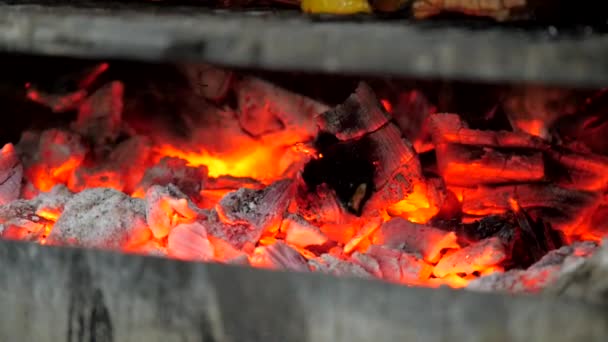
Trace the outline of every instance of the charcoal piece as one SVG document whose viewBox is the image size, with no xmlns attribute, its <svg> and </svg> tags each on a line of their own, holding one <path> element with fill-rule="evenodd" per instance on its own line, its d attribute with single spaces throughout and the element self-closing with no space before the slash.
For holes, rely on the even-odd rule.
<svg viewBox="0 0 608 342">
<path fill-rule="evenodd" d="M 291 245 L 304 248 L 304 247 L 324 244 L 328 241 L 328 237 L 317 227 L 308 222 L 302 216 L 290 214 L 282 221 L 281 230 L 285 232 L 285 241 Z"/>
<path fill-rule="evenodd" d="M 120 170 L 111 165 L 105 164 L 101 164 L 99 165 L 90 166 L 81 165 L 72 172 L 68 180 L 67 184 L 70 190 L 76 192 L 82 191 L 85 189 L 93 187 L 101 187 L 112 188 L 119 191 L 124 191 L 125 185 L 123 176 L 120 172 Z"/>
<path fill-rule="evenodd" d="M 82 164 L 88 152 L 88 148 L 83 142 L 80 136 L 71 132 L 59 129 L 47 129 L 41 133 L 33 132 L 24 132 L 16 148 L 20 155 L 25 168 L 26 179 L 34 185 L 38 190 L 45 191 L 49 190 L 57 183 L 67 183 L 72 174 L 77 167 Z"/>
<path fill-rule="evenodd" d="M 244 222 L 240 223 L 228 223 L 220 216 L 216 210 L 210 210 L 205 212 L 206 219 L 197 221 L 205 227 L 209 235 L 226 242 L 228 244 L 235 250 L 243 250 L 255 246 L 262 235 L 262 231 L 253 227 L 248 223 Z"/>
<path fill-rule="evenodd" d="M 431 134 L 429 122 L 429 117 L 435 109 L 423 93 L 417 90 L 413 90 L 406 92 L 401 91 L 393 106 L 391 114 L 394 121 L 398 126 L 405 137 L 412 143 L 417 153 L 422 153 L 432 147 L 431 142 Z"/>
<path fill-rule="evenodd" d="M 468 224 L 464 224 L 456 228 L 456 233 L 469 241 L 474 242 L 489 238 L 490 237 L 498 235 L 506 244 L 513 238 L 512 234 L 508 234 L 508 232 L 515 232 L 518 224 L 512 212 L 508 212 L 502 215 L 492 215 L 486 216 L 475 222 Z"/>
<path fill-rule="evenodd" d="M 555 183 L 565 188 L 577 190 L 590 191 L 602 191 L 608 187 L 608 157 L 600 155 L 588 153 L 580 153 L 564 150 L 551 150 L 546 153 L 552 160 L 557 169 L 554 173 Z"/>
<path fill-rule="evenodd" d="M 273 84 L 253 77 L 247 76 L 235 81 L 234 87 L 238 103 L 238 117 L 241 128 L 249 134 L 255 137 L 274 140 L 278 139 L 287 145 L 309 140 L 316 135 L 317 130 L 314 124 L 313 117 L 327 110 L 327 106 L 304 96 L 288 91 Z"/>
<path fill-rule="evenodd" d="M 366 218 L 365 221 L 358 230 L 356 234 L 344 245 L 344 254 L 350 254 L 356 248 L 364 241 L 369 241 L 369 238 L 378 230 L 384 220 L 379 216 L 378 217 Z"/>
<path fill-rule="evenodd" d="M 230 243 L 220 238 L 218 238 L 208 233 L 207 238 L 213 246 L 214 256 L 214 261 L 222 262 L 230 264 L 249 265 L 248 255 L 241 251 L 237 249 Z M 209 227 L 211 225 L 205 225 L 205 227 Z"/>
<path fill-rule="evenodd" d="M 341 204 L 335 191 L 324 184 L 317 186 L 315 191 L 309 191 L 305 185 L 298 184 L 295 200 L 296 208 L 296 212 L 304 218 L 314 224 L 319 225 L 330 223 L 340 224 L 350 220 L 351 218 L 344 206 Z"/>
<path fill-rule="evenodd" d="M 608 91 L 602 89 L 587 97 L 586 96 L 584 105 L 578 107 L 568 115 L 561 117 L 553 122 L 550 128 L 556 140 L 561 142 L 565 145 L 575 144 L 580 145 L 596 154 L 603 155 L 608 155 L 608 143 L 605 138 L 608 134 L 608 121 L 605 114 L 605 109 L 608 103 Z"/>
<path fill-rule="evenodd" d="M 145 196 L 145 209 L 146 221 L 156 239 L 161 239 L 167 236 L 173 227 L 181 223 L 191 223 L 201 214 L 197 207 L 173 184 L 165 186 L 155 185 L 149 188 Z"/>
<path fill-rule="evenodd" d="M 91 95 L 80 105 L 77 119 L 72 125 L 72 129 L 91 142 L 97 147 L 104 148 L 108 144 L 116 141 L 121 131 L 122 125 L 123 106 L 124 84 L 119 81 L 114 81 L 101 88 Z"/>
<path fill-rule="evenodd" d="M 128 244 L 132 238 L 138 236 L 141 231 L 149 229 L 146 224 L 145 205 L 144 201 L 130 197 L 121 192 L 112 189 L 102 188 L 90 188 L 75 195 L 68 201 L 62 214 L 54 226 L 48 239 L 49 243 L 63 245 L 73 245 L 85 247 L 100 248 L 119 250 Z"/>
<path fill-rule="evenodd" d="M 277 231 L 283 218 L 283 216 L 294 194 L 294 188 L 292 180 L 282 180 L 273 183 L 262 190 L 254 190 L 243 188 L 228 194 L 220 201 L 216 208 L 218 214 L 222 220 L 228 224 L 238 225 L 243 224 L 248 225 L 258 234 L 256 242 L 264 231 Z"/>
<path fill-rule="evenodd" d="M 324 254 L 319 257 L 308 261 L 309 266 L 312 270 L 337 276 L 350 277 L 370 278 L 373 276 L 362 267 L 355 263 L 337 258 L 329 254 Z"/>
<path fill-rule="evenodd" d="M 53 222 L 46 219 L 36 214 L 36 204 L 34 201 L 16 200 L 0 206 L 0 233 L 3 238 L 28 241 L 38 241 L 45 233 L 45 228 L 52 226 Z"/>
<path fill-rule="evenodd" d="M 450 274 L 471 274 L 475 272 L 481 271 L 494 266 L 498 266 L 508 257 L 504 243 L 498 237 L 491 237 L 445 255 L 437 264 L 433 270 L 433 274 L 440 278 L 444 277 Z"/>
<path fill-rule="evenodd" d="M 306 259 L 294 249 L 283 242 L 278 241 L 270 245 L 257 247 L 250 258 L 251 265 L 253 266 L 274 269 L 282 269 L 303 272 L 308 272 L 309 270 Z"/>
<path fill-rule="evenodd" d="M 516 269 L 501 273 L 495 273 L 475 279 L 468 284 L 467 289 L 472 290 L 486 292 L 493 292 L 497 291 L 515 293 L 532 293 L 541 291 L 547 288 L 547 292 L 552 292 L 556 283 L 563 274 L 567 274 L 572 270 L 580 266 L 583 261 L 597 249 L 597 244 L 590 242 L 579 242 L 569 246 L 564 246 L 559 249 L 549 252 L 540 260 L 531 266 L 526 270 Z"/>
<path fill-rule="evenodd" d="M 441 230 L 436 228 L 415 223 L 409 221 L 401 218 L 393 218 L 382 225 L 372 238 L 372 243 L 406 251 L 406 252 L 418 254 L 425 260 L 431 262 L 437 262 L 443 249 L 459 248 L 455 233 Z"/>
<path fill-rule="evenodd" d="M 48 192 L 42 192 L 34 199 L 32 201 L 36 206 L 36 211 L 37 215 L 46 217 L 47 218 L 52 218 L 56 221 L 64 210 L 65 206 L 72 198 L 74 194 L 65 186 L 60 184 L 55 186 Z"/>
<path fill-rule="evenodd" d="M 373 91 L 367 84 L 360 82 L 354 93 L 350 95 L 344 103 L 319 115 L 317 120 L 320 130 L 327 132 L 335 136 L 340 140 L 344 141 L 359 138 L 369 133 L 376 131 L 389 122 L 390 117 L 383 108 Z"/>
<path fill-rule="evenodd" d="M 562 233 L 555 230 L 548 224 L 539 219 L 537 222 L 533 220 L 524 209 L 518 208 L 514 208 L 515 214 L 514 214 L 518 224 L 518 230 L 513 241 L 511 256 L 511 261 L 520 266 L 525 268 L 538 261 L 546 254 L 550 251 L 562 247 L 565 243 L 565 238 Z"/>
<path fill-rule="evenodd" d="M 254 189 L 258 190 L 263 188 L 264 186 L 260 181 L 253 178 L 243 177 L 236 177 L 228 175 L 222 175 L 222 176 L 210 178 L 208 180 L 205 184 L 205 189 L 216 190 L 237 190 L 240 188 L 247 188 Z"/>
<path fill-rule="evenodd" d="M 192 223 L 184 223 L 176 226 L 169 232 L 167 243 L 167 252 L 169 256 L 183 260 L 202 261 L 208 261 L 213 259 L 214 253 L 213 247 L 207 237 L 206 228 L 199 223 L 196 222 Z"/>
<path fill-rule="evenodd" d="M 21 183 L 23 175 L 23 166 L 17 154 L 13 145 L 9 143 L 3 146 L 0 150 L 0 205 L 6 204 L 19 198 L 21 190 Z"/>
<path fill-rule="evenodd" d="M 549 146 L 548 142 L 535 136 L 521 132 L 497 131 L 471 129 L 457 114 L 451 114 L 443 113 L 430 115 L 429 125 L 436 145 L 447 143 L 467 145 L 483 147 L 504 148 L 530 149 L 535 150 L 547 150 Z"/>
<path fill-rule="evenodd" d="M 145 136 L 137 135 L 129 138 L 116 145 L 109 155 L 107 163 L 116 169 L 121 176 L 124 186 L 124 192 L 135 195 L 136 187 L 143 177 L 148 168 L 152 162 L 152 144 L 151 139 Z M 144 197 L 146 188 L 139 193 L 139 197 Z"/>
<path fill-rule="evenodd" d="M 482 184 L 492 184 L 530 182 L 536 182 L 542 180 L 545 175 L 543 156 L 540 152 L 527 155 L 520 152 L 512 153 L 504 153 L 488 148 L 466 147 L 461 145 L 447 144 L 438 144 L 436 148 L 437 162 L 440 174 L 448 185 L 472 187 Z"/>
<path fill-rule="evenodd" d="M 597 200 L 597 195 L 590 193 L 580 191 L 565 189 L 554 185 L 546 184 L 522 184 L 518 185 L 510 185 L 491 187 L 480 187 L 473 189 L 460 189 L 457 191 L 462 197 L 462 209 L 465 214 L 480 216 L 495 214 L 501 214 L 511 209 L 511 200 L 516 199 L 520 207 L 525 209 L 534 208 L 551 208 L 566 213 L 573 213 L 594 204 Z"/>
<path fill-rule="evenodd" d="M 384 246 L 372 245 L 366 253 L 366 255 L 370 256 L 377 260 L 383 279 L 392 282 L 407 284 L 418 284 L 429 277 L 432 273 L 432 269 L 431 265 L 414 255 L 390 248 Z"/>
<path fill-rule="evenodd" d="M 194 201 L 200 201 L 200 192 L 203 188 L 208 176 L 208 168 L 205 166 L 189 166 L 187 161 L 183 159 L 172 157 L 163 157 L 157 164 L 146 170 L 141 181 L 137 186 L 135 192 L 137 194 L 144 193 L 153 185 L 159 185 L 164 186 L 172 184 Z"/>
</svg>

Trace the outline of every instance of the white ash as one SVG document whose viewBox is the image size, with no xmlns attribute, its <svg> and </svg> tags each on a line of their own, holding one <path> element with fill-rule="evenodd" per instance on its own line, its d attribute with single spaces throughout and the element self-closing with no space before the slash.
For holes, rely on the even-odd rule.
<svg viewBox="0 0 608 342">
<path fill-rule="evenodd" d="M 414 255 L 397 250 L 389 248 L 385 246 L 372 245 L 368 250 L 366 254 L 371 257 L 377 260 L 382 274 L 382 279 L 393 282 L 408 284 L 415 284 L 429 277 L 433 268 L 423 260 Z"/>
<path fill-rule="evenodd" d="M 213 259 L 214 253 L 214 249 L 207 237 L 206 228 L 199 223 L 193 222 L 195 223 L 186 223 L 178 225 L 172 229 L 168 236 L 167 251 L 170 256 L 180 259 L 196 261 L 208 261 Z"/>
<path fill-rule="evenodd" d="M 41 192 L 37 197 L 32 200 L 36 207 L 36 212 L 39 212 L 43 210 L 50 210 L 59 212 L 63 211 L 66 204 L 74 195 L 66 186 L 62 184 L 58 184 L 53 187 L 50 191 L 46 192 Z"/>
<path fill-rule="evenodd" d="M 300 216 L 298 215 L 290 214 L 284 219 L 281 230 L 285 231 L 285 240 L 288 244 L 304 248 L 304 247 L 324 244 L 328 241 L 328 237 L 317 227 L 313 225 Z"/>
<path fill-rule="evenodd" d="M 257 247 L 254 251 L 253 255 L 250 257 L 250 261 L 253 266 L 275 269 L 283 269 L 302 272 L 308 272 L 309 270 L 306 259 L 298 252 L 280 240 L 270 245 Z"/>
<path fill-rule="evenodd" d="M 455 233 L 441 230 L 437 228 L 411 222 L 401 218 L 394 218 L 382 224 L 380 228 L 374 235 L 372 241 L 375 244 L 403 250 L 409 253 L 418 254 L 422 256 L 425 260 L 433 263 L 438 261 L 441 255 L 441 251 L 445 249 L 458 248 L 457 238 Z"/>
<path fill-rule="evenodd" d="M 3 146 L 0 150 L 0 205 L 5 204 L 18 199 L 21 191 L 21 184 L 23 176 L 23 166 L 13 145 L 9 143 Z"/>
<path fill-rule="evenodd" d="M 269 186 L 262 190 L 255 190 L 242 188 L 237 191 L 227 194 L 219 203 L 216 207 L 218 215 L 227 223 L 231 225 L 247 225 L 252 228 L 254 232 L 250 237 L 257 242 L 265 230 L 274 231 L 278 230 L 284 214 L 289 205 L 293 193 L 292 188 L 292 181 L 288 180 L 282 180 L 273 183 Z"/>
<path fill-rule="evenodd" d="M 214 210 L 205 211 L 206 218 L 198 221 L 204 226 L 209 234 L 225 241 L 236 249 L 241 250 L 248 246 L 255 246 L 261 236 L 262 232 L 259 230 L 246 223 L 229 224 L 222 221 L 219 217 L 218 213 Z"/>
<path fill-rule="evenodd" d="M 551 251 L 537 262 L 531 266 L 526 270 L 512 270 L 502 273 L 495 273 L 475 279 L 468 284 L 467 289 L 477 291 L 492 292 L 496 291 L 501 292 L 517 293 L 528 292 L 537 292 L 554 284 L 562 274 L 566 274 L 579 265 L 598 247 L 594 242 L 578 242 L 568 246 L 564 246 L 559 249 Z"/>
<path fill-rule="evenodd" d="M 378 278 L 382 278 L 383 276 L 380 266 L 379 262 L 373 257 L 367 254 L 365 254 L 358 252 L 352 253 L 351 260 L 359 265 L 369 273 L 373 275 Z"/>
<path fill-rule="evenodd" d="M 160 239 L 166 237 L 174 226 L 183 222 L 192 222 L 199 216 L 200 212 L 198 208 L 192 203 L 188 197 L 184 194 L 173 184 L 165 186 L 156 185 L 149 188 L 145 196 L 145 211 L 146 221 L 150 228 L 155 238 Z M 177 216 L 178 220 L 174 220 Z"/>
<path fill-rule="evenodd" d="M 119 250 L 127 244 L 132 236 L 137 236 L 141 230 L 148 229 L 145 220 L 145 204 L 143 200 L 134 198 L 115 190 L 107 188 L 90 188 L 75 195 L 68 201 L 62 214 L 56 223 L 49 237 L 49 242 L 55 244 L 66 244 L 86 247 L 115 249 Z"/>
<path fill-rule="evenodd" d="M 480 241 L 458 250 L 444 256 L 435 267 L 433 271 L 434 275 L 441 278 L 451 274 L 457 274 L 462 273 L 467 274 L 471 274 L 477 271 L 481 271 L 489 267 L 501 264 L 507 257 L 506 247 L 498 237 L 492 237 Z"/>
<path fill-rule="evenodd" d="M 329 254 L 324 254 L 319 257 L 308 261 L 309 266 L 312 270 L 334 275 L 337 276 L 349 276 L 353 277 L 370 278 L 374 276 L 359 265 L 355 263 L 337 258 Z"/>
</svg>

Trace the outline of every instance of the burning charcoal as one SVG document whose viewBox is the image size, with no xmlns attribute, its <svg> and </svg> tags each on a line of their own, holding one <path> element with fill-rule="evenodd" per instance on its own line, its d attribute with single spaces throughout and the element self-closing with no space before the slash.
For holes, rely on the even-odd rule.
<svg viewBox="0 0 608 342">
<path fill-rule="evenodd" d="M 6 204 L 17 199 L 18 199 L 20 193 L 23 174 L 23 167 L 12 144 L 5 144 L 0 151 L 0 205 Z"/>
<path fill-rule="evenodd" d="M 373 257 L 367 254 L 365 254 L 358 252 L 354 252 L 351 257 L 352 261 L 360 266 L 369 273 L 373 275 L 378 278 L 382 278 L 383 276 L 380 266 L 379 262 Z"/>
<path fill-rule="evenodd" d="M 100 187 L 111 188 L 119 191 L 123 191 L 125 186 L 122 176 L 118 169 L 105 165 L 93 167 L 80 166 L 74 171 L 68 181 L 68 186 L 71 191 L 78 192 L 93 187 Z"/>
<path fill-rule="evenodd" d="M 65 131 L 57 129 L 51 129 L 43 131 L 39 138 L 37 147 L 32 146 L 28 139 L 38 139 L 35 135 L 29 134 L 24 135 L 17 147 L 21 152 L 28 155 L 24 160 L 27 178 L 41 191 L 48 191 L 57 183 L 66 183 L 72 173 L 83 161 L 88 151 L 78 135 Z"/>
<path fill-rule="evenodd" d="M 597 201 L 597 196 L 589 193 L 561 188 L 553 185 L 537 184 L 524 184 L 520 185 L 512 185 L 492 187 L 479 187 L 475 189 L 461 189 L 458 193 L 462 199 L 462 209 L 465 214 L 480 216 L 503 213 L 511 209 L 511 200 L 516 199 L 520 207 L 525 209 L 542 207 L 555 209 L 566 213 L 575 210 L 589 206 Z"/>
<path fill-rule="evenodd" d="M 456 236 L 454 232 L 448 232 L 435 228 L 411 222 L 401 218 L 393 218 L 381 226 L 372 239 L 373 244 L 404 250 L 411 253 L 416 253 L 422 256 L 426 261 L 434 263 L 438 261 L 443 249 L 459 248 Z"/>
<path fill-rule="evenodd" d="M 430 114 L 436 110 L 422 92 L 415 90 L 400 93 L 398 98 L 391 113 L 393 118 L 403 134 L 414 146 L 416 151 L 419 153 L 432 149 L 431 140 L 431 133 L 429 128 L 428 119 Z"/>
<path fill-rule="evenodd" d="M 325 184 L 322 184 L 316 187 L 315 191 L 309 191 L 302 187 L 298 186 L 295 202 L 297 207 L 296 212 L 309 222 L 320 225 L 325 224 L 341 224 L 351 220 L 352 218 L 338 201 L 336 193 Z"/>
<path fill-rule="evenodd" d="M 206 185 L 205 189 L 218 190 L 237 190 L 241 188 L 245 188 L 259 190 L 263 189 L 264 185 L 258 180 L 252 178 L 242 177 L 235 177 L 227 175 L 216 177 L 207 179 L 209 180 L 204 184 Z"/>
<path fill-rule="evenodd" d="M 487 148 L 466 147 L 461 145 L 447 144 L 436 145 L 437 161 L 440 173 L 447 184 L 461 186 L 476 186 L 480 184 L 489 184 L 515 182 L 533 182 L 542 180 L 545 174 L 543 157 L 541 153 L 535 153 L 528 155 L 519 153 L 515 154 L 506 154 Z"/>
<path fill-rule="evenodd" d="M 180 259 L 198 261 L 208 261 L 213 259 L 214 253 L 213 246 L 207 238 L 207 234 L 204 226 L 196 222 L 194 223 L 186 223 L 175 226 L 168 235 L 167 251 L 170 256 Z"/>
<path fill-rule="evenodd" d="M 253 254 L 250 258 L 251 265 L 258 267 L 261 267 L 273 269 L 283 269 L 302 272 L 305 272 L 309 271 L 306 259 L 298 252 L 281 241 L 278 241 L 268 246 L 261 246 L 256 248 Z"/>
<path fill-rule="evenodd" d="M 588 242 L 582 242 L 551 251 L 536 263 L 526 270 L 513 270 L 502 273 L 494 273 L 477 279 L 472 281 L 468 284 L 467 289 L 479 291 L 498 291 L 515 293 L 520 292 L 537 292 L 554 284 L 565 270 L 575 267 L 598 247 L 596 244 Z"/>
<path fill-rule="evenodd" d="M 145 205 L 144 201 L 132 198 L 116 190 L 101 188 L 91 188 L 74 195 L 66 205 L 64 211 L 55 225 L 49 237 L 49 242 L 56 244 L 67 244 L 85 247 L 119 249 L 132 242 L 133 237 L 140 236 L 141 232 L 148 229 L 145 218 Z"/>
<path fill-rule="evenodd" d="M 91 141 L 97 146 L 104 146 L 109 143 L 116 141 L 121 131 L 123 104 L 124 85 L 118 80 L 106 85 L 98 90 L 88 98 L 80 106 L 77 120 L 72 124 L 72 129 Z"/>
<path fill-rule="evenodd" d="M 3 238 L 8 239 L 35 241 L 40 239 L 45 233 L 47 227 L 51 227 L 53 222 L 36 215 L 36 207 L 34 201 L 16 200 L 0 206 L 0 231 Z"/>
<path fill-rule="evenodd" d="M 73 193 L 64 185 L 56 185 L 48 192 L 41 192 L 32 202 L 36 204 L 36 215 L 55 221 L 56 221 L 64 210 L 65 206 L 73 197 Z"/>
<path fill-rule="evenodd" d="M 558 279 L 554 285 L 547 289 L 548 294 L 580 299 L 596 304 L 600 303 L 603 304 L 608 303 L 608 241 L 604 240 L 601 247 L 597 249 L 593 256 L 587 259 L 578 258 L 578 260 L 571 260 L 571 264 L 562 266 L 562 271 Z"/>
<path fill-rule="evenodd" d="M 497 131 L 487 131 L 470 129 L 462 119 L 456 114 L 435 114 L 430 117 L 430 124 L 432 131 L 434 141 L 436 145 L 447 143 L 467 145 L 483 147 L 528 149 L 539 150 L 547 150 L 549 146 L 548 142 L 532 135 L 521 132 Z"/>
<path fill-rule="evenodd" d="M 187 195 L 194 200 L 200 200 L 200 192 L 208 176 L 208 169 L 204 166 L 189 166 L 187 161 L 183 159 L 170 157 L 164 157 L 154 166 L 146 170 L 145 174 L 137 187 L 136 193 L 143 193 L 153 185 L 164 185 L 172 184 L 177 187 L 180 191 Z"/>
<path fill-rule="evenodd" d="M 492 1 L 478 1 L 456 0 L 449 1 L 439 0 L 414 0 L 412 7 L 413 13 L 416 18 L 421 19 L 437 15 L 443 12 L 457 12 L 470 15 L 485 17 L 490 17 L 498 21 L 504 21 L 512 18 L 517 14 L 527 9 L 528 0 Z"/>
<path fill-rule="evenodd" d="M 125 193 L 134 193 L 137 186 L 144 176 L 144 174 L 151 163 L 152 151 L 152 143 L 150 139 L 144 136 L 134 136 L 120 143 L 113 149 L 108 158 L 108 163 L 117 169 L 123 180 L 124 186 Z M 147 187 L 141 192 L 139 197 L 144 197 Z M 159 184 L 163 186 L 168 184 Z"/>
<path fill-rule="evenodd" d="M 186 76 L 190 83 L 191 88 L 195 94 L 213 101 L 220 101 L 225 98 L 234 80 L 234 73 L 226 70 L 214 67 L 210 65 L 200 63 L 202 64 L 189 64 L 181 66 L 181 69 Z"/>
<path fill-rule="evenodd" d="M 598 155 L 577 153 L 565 151 L 556 151 L 552 150 L 547 153 L 563 170 L 563 175 L 555 183 L 565 188 L 588 191 L 602 191 L 608 187 L 608 157 Z"/>
<path fill-rule="evenodd" d="M 326 111 L 328 107 L 309 98 L 290 92 L 272 84 L 252 77 L 244 77 L 235 83 L 234 88 L 237 95 L 239 110 L 239 121 L 243 130 L 255 137 L 264 137 L 265 140 L 272 139 L 276 140 L 279 135 L 279 140 L 288 145 L 307 140 L 313 137 L 316 133 L 312 118 L 319 113 Z"/>
<path fill-rule="evenodd" d="M 240 250 L 251 248 L 258 242 L 263 232 L 247 223 L 227 223 L 218 214 L 216 210 L 207 211 L 207 217 L 205 220 L 199 221 L 206 229 L 209 235 L 223 241 L 227 244 L 231 245 L 233 249 Z"/>
<path fill-rule="evenodd" d="M 308 263 L 312 270 L 334 275 L 337 276 L 345 276 L 367 278 L 373 277 L 372 275 L 359 265 L 352 262 L 339 259 L 329 254 L 323 254 L 318 258 L 309 260 Z"/>
<path fill-rule="evenodd" d="M 291 214 L 284 219 L 281 229 L 285 231 L 285 240 L 288 244 L 299 247 L 304 248 L 308 246 L 319 245 L 325 244 L 328 240 L 327 236 L 317 227 L 311 224 L 300 216 Z"/>
<path fill-rule="evenodd" d="M 262 190 L 240 189 L 225 196 L 220 202 L 217 207 L 217 211 L 220 218 L 225 222 L 229 224 L 243 224 L 250 225 L 252 229 L 256 231 L 258 236 L 255 240 L 256 242 L 264 231 L 277 232 L 285 212 L 293 195 L 293 188 L 291 180 L 282 180 L 274 183 Z"/>
<path fill-rule="evenodd" d="M 503 242 L 498 238 L 492 237 L 473 244 L 445 255 L 438 263 L 433 270 L 434 275 L 441 278 L 451 274 L 459 274 L 457 273 L 471 274 L 478 271 L 482 271 L 490 267 L 498 265 L 505 260 L 507 256 Z"/>
<path fill-rule="evenodd" d="M 374 258 L 378 261 L 379 266 L 382 273 L 382 278 L 388 281 L 406 284 L 418 284 L 423 280 L 428 279 L 432 272 L 432 266 L 415 256 L 401 251 L 392 249 L 382 246 L 372 245 L 366 254 Z"/>
<path fill-rule="evenodd" d="M 208 240 L 209 240 L 213 247 L 214 253 L 214 260 L 217 261 L 232 264 L 249 265 L 248 255 L 242 252 L 243 251 L 238 250 L 229 243 L 223 240 L 212 235 L 207 235 Z"/>
<path fill-rule="evenodd" d="M 369 241 L 369 237 L 379 228 L 383 221 L 382 217 L 377 217 L 375 218 L 371 218 L 365 222 L 352 239 L 345 244 L 344 249 L 344 253 L 349 254 L 363 242 L 361 241 Z"/>
<path fill-rule="evenodd" d="M 195 205 L 172 183 L 167 186 L 163 186 L 155 185 L 149 188 L 145 197 L 145 206 L 146 220 L 153 234 L 156 239 L 161 239 L 167 236 L 173 227 L 181 223 L 191 223 L 196 219 L 199 213 Z"/>
<path fill-rule="evenodd" d="M 381 128 L 389 122 L 390 116 L 384 110 L 373 91 L 367 84 L 361 82 L 354 93 L 342 104 L 321 114 L 317 118 L 318 124 L 321 130 L 332 134 L 342 141 L 360 138 L 364 135 L 371 133 Z"/>
</svg>

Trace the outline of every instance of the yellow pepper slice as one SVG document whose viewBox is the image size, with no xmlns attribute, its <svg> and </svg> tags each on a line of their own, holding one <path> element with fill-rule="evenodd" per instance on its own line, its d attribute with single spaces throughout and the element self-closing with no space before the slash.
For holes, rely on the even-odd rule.
<svg viewBox="0 0 608 342">
<path fill-rule="evenodd" d="M 337 14 L 344 15 L 362 13 L 371 13 L 372 10 L 367 0 L 301 0 L 301 7 L 304 12 L 316 14 Z"/>
</svg>

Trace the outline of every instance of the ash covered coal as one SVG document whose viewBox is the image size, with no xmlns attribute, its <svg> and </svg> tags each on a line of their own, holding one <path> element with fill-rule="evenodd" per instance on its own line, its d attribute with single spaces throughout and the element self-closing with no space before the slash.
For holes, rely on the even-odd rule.
<svg viewBox="0 0 608 342">
<path fill-rule="evenodd" d="M 606 232 L 607 153 L 599 144 L 586 148 L 567 139 L 570 130 L 554 130 L 563 137 L 548 137 L 546 126 L 536 132 L 524 123 L 531 113 L 519 117 L 515 106 L 530 100 L 519 93 L 505 93 L 516 98 L 481 118 L 472 114 L 436 113 L 436 109 L 459 103 L 456 99 L 434 104 L 434 98 L 405 87 L 400 102 L 393 104 L 383 96 L 383 88 L 360 83 L 344 102 L 332 108 L 319 101 L 255 77 L 206 66 L 184 66 L 175 79 L 184 82 L 173 95 L 160 81 L 152 85 L 111 74 L 99 67 L 84 74 L 90 79 L 69 94 L 40 95 L 31 99 L 61 115 L 72 109 L 74 121 L 24 132 L 18 144 L 4 146 L 0 162 L 0 236 L 45 244 L 98 248 L 202 262 L 217 262 L 300 272 L 317 271 L 333 275 L 372 278 L 405 285 L 467 287 L 480 290 L 538 291 L 555 283 L 565 272 L 581 265 Z M 592 126 L 603 127 L 599 111 L 586 110 Z M 559 113 L 552 113 L 551 126 L 568 121 Z M 170 107 L 175 123 L 157 113 Z"/>
</svg>

